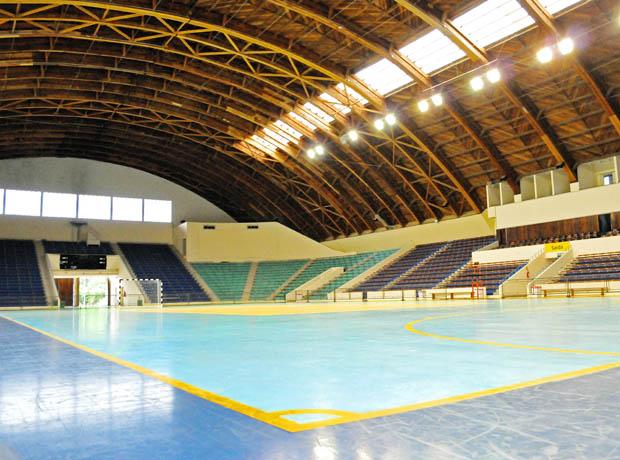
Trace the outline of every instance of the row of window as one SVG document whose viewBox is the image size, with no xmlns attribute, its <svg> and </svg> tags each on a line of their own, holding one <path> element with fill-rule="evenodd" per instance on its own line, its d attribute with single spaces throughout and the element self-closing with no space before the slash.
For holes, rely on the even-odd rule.
<svg viewBox="0 0 620 460">
<path fill-rule="evenodd" d="M 163 200 L 87 195 L 4 189 L 0 189 L 0 214 L 20 216 L 34 216 L 125 221 L 170 223 L 172 219 L 172 201 Z"/>
</svg>

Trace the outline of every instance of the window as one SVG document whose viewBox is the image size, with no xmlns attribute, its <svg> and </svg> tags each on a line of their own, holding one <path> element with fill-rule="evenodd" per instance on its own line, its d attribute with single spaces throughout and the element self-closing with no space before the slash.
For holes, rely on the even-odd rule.
<svg viewBox="0 0 620 460">
<path fill-rule="evenodd" d="M 41 216 L 41 192 L 33 191 L 9 190 L 5 190 L 5 214 L 9 215 L 28 216 Z"/>
<path fill-rule="evenodd" d="M 277 147 L 262 137 L 256 134 L 253 134 L 250 139 L 252 144 L 266 153 L 273 155 L 277 152 Z"/>
<path fill-rule="evenodd" d="M 144 201 L 144 222 L 157 222 L 168 223 L 172 222 L 172 205 L 171 201 L 146 199 Z"/>
<path fill-rule="evenodd" d="M 113 197 L 112 202 L 112 219 L 119 221 L 143 221 L 143 210 L 142 208 L 143 204 L 141 199 L 131 198 Z"/>
<path fill-rule="evenodd" d="M 386 59 L 382 59 L 376 63 L 363 69 L 355 75 L 380 94 L 385 95 L 411 82 L 413 80 L 395 65 L 390 62 Z"/>
<path fill-rule="evenodd" d="M 4 189 L 0 189 L 0 214 L 3 214 L 4 212 Z"/>
<path fill-rule="evenodd" d="M 43 210 L 42 215 L 45 217 L 54 217 L 75 218 L 77 210 L 77 194 L 54 193 L 46 192 L 43 195 Z"/>
<path fill-rule="evenodd" d="M 555 14 L 560 12 L 566 9 L 571 6 L 582 2 L 582 0 L 541 0 L 543 7 L 551 14 Z"/>
<path fill-rule="evenodd" d="M 312 131 L 315 131 L 317 128 L 317 126 L 310 122 L 305 115 L 303 116 L 295 112 L 290 112 L 289 115 L 291 118 L 301 124 L 307 128 Z M 302 110 L 298 108 L 297 110 L 301 111 Z"/>
<path fill-rule="evenodd" d="M 306 102 L 303 107 L 306 111 L 313 115 L 324 123 L 329 125 L 335 119 L 318 107 L 310 102 Z"/>
<path fill-rule="evenodd" d="M 400 49 L 401 53 L 410 60 L 425 73 L 430 73 L 446 66 L 464 57 L 465 53 L 439 30 L 433 30 Z"/>
<path fill-rule="evenodd" d="M 271 143 L 272 140 L 282 145 L 283 146 L 287 146 L 290 142 L 289 140 L 280 134 L 276 132 L 269 128 L 264 128 L 263 131 L 264 134 L 268 139 Z"/>
<path fill-rule="evenodd" d="M 355 91 L 349 87 L 344 85 L 343 83 L 339 83 L 336 87 L 337 91 L 338 91 L 345 96 L 351 101 L 361 105 L 366 105 L 369 101 Z"/>
<path fill-rule="evenodd" d="M 325 92 L 318 96 L 321 99 L 331 106 L 337 111 L 342 114 L 347 114 L 351 112 L 351 109 L 341 103 L 334 97 L 328 93 Z"/>
<path fill-rule="evenodd" d="M 454 19 L 453 24 L 473 41 L 477 45 L 483 47 L 490 45 L 516 33 L 531 25 L 535 22 L 525 9 L 522 8 L 517 0 L 486 0 L 485 2 Z"/>
<path fill-rule="evenodd" d="M 273 125 L 288 136 L 292 142 L 298 143 L 297 141 L 302 138 L 303 134 L 288 124 L 281 120 L 277 120 Z"/>
<path fill-rule="evenodd" d="M 608 173 L 603 175 L 603 185 L 609 185 L 613 184 L 613 175 L 612 173 Z"/>
<path fill-rule="evenodd" d="M 111 216 L 111 198 L 106 196 L 83 195 L 79 195 L 78 210 L 78 218 L 91 219 L 110 220 Z"/>
</svg>

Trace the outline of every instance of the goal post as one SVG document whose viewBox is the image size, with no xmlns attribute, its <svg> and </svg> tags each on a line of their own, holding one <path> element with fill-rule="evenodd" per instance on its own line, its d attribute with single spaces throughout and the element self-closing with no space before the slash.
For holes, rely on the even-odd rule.
<svg viewBox="0 0 620 460">
<path fill-rule="evenodd" d="M 163 287 L 161 279 L 119 279 L 117 289 L 117 305 L 120 307 L 162 307 Z"/>
</svg>

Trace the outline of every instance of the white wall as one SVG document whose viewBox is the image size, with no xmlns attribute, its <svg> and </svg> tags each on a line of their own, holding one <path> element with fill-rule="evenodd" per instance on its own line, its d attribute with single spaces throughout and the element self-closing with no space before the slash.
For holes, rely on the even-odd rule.
<svg viewBox="0 0 620 460">
<path fill-rule="evenodd" d="M 495 207 L 496 225 L 498 229 L 508 228 L 541 223 L 608 213 L 620 211 L 620 183 L 607 186 L 598 187 L 552 196 Z"/>
<path fill-rule="evenodd" d="M 68 158 L 23 158 L 21 159 L 0 160 L 0 188 L 10 188 L 45 191 L 104 195 L 169 200 L 173 202 L 173 223 L 185 220 L 219 222 L 235 222 L 232 218 L 222 210 L 203 198 L 165 179 L 131 168 L 92 160 Z"/>
<path fill-rule="evenodd" d="M 176 227 L 175 244 L 180 245 L 182 237 L 187 239 L 187 258 L 189 262 L 210 261 L 244 261 L 301 259 L 337 256 L 344 255 L 340 252 L 329 248 L 279 223 L 274 222 L 256 223 L 215 223 L 189 222 Z M 206 225 L 214 225 L 216 230 L 207 230 L 202 227 Z M 258 229 L 248 229 L 247 225 L 258 225 Z"/>
<path fill-rule="evenodd" d="M 73 228 L 70 224 L 71 219 L 10 216 L 0 216 L 0 239 L 19 239 L 71 241 L 75 240 L 75 233 Z M 97 233 L 101 241 L 124 242 L 135 242 L 172 244 L 173 229 L 172 224 L 100 221 L 90 220 L 87 225 Z"/>
<path fill-rule="evenodd" d="M 343 251 L 358 252 L 406 247 L 414 245 L 483 236 L 495 235 L 493 221 L 488 219 L 486 213 L 441 221 L 437 223 L 429 223 L 391 230 L 379 231 L 363 235 L 322 242 L 324 245 L 332 249 Z"/>
</svg>

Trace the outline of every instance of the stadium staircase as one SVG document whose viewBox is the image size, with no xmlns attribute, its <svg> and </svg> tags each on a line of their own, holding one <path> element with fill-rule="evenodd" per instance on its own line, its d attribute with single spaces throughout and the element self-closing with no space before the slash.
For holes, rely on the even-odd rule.
<svg viewBox="0 0 620 460">
<path fill-rule="evenodd" d="M 495 242 L 495 237 L 481 237 L 476 238 L 457 240 L 448 243 L 437 252 L 389 285 L 386 289 L 415 289 L 417 290 L 434 288 L 471 261 L 472 252 L 479 250 L 486 246 Z"/>
<path fill-rule="evenodd" d="M 181 254 L 175 246 L 170 246 L 171 249 L 184 266 L 185 268 L 195 280 L 207 294 L 209 296 L 210 300 L 216 302 L 220 300 L 218 296 L 215 293 L 194 268 L 192 264 Z"/>
<path fill-rule="evenodd" d="M 163 287 L 163 303 L 208 302 L 210 298 L 187 270 L 170 246 L 162 244 L 146 244 L 120 243 L 118 246 L 138 279 L 160 279 Z M 153 293 L 145 292 L 150 300 L 154 302 Z"/>
<path fill-rule="evenodd" d="M 243 290 L 242 301 L 246 302 L 250 300 L 251 294 L 254 284 L 258 267 L 258 262 L 252 262 L 250 268 L 246 281 L 246 283 Z"/>
<path fill-rule="evenodd" d="M 415 263 L 404 271 L 386 285 L 382 290 L 389 290 L 393 288 L 402 280 L 408 277 L 417 270 L 420 269 L 426 265 L 431 263 L 434 258 L 442 254 L 449 246 L 445 243 L 440 243 L 435 247 L 430 248 L 431 252 L 422 254 L 424 257 L 420 259 L 414 259 Z"/>
<path fill-rule="evenodd" d="M 466 265 L 454 273 L 437 286 L 437 288 L 452 288 L 471 287 L 476 282 L 480 282 L 480 285 L 486 288 L 488 295 L 495 294 L 501 285 L 519 270 L 525 266 L 528 262 L 527 260 L 520 260 L 518 261 L 513 261 L 490 263 L 485 263 L 476 265 L 471 262 Z"/>
<path fill-rule="evenodd" d="M 299 260 L 271 261 L 259 262 L 250 299 L 256 301 L 263 301 L 274 300 L 277 295 L 284 291 L 289 284 L 312 262 L 306 259 Z"/>
<path fill-rule="evenodd" d="M 48 260 L 43 242 L 40 239 L 34 242 L 37 262 L 41 276 L 46 298 L 47 304 L 49 306 L 57 304 L 59 297 L 57 287 L 54 278 L 53 272 Z"/>
<path fill-rule="evenodd" d="M 320 288 L 315 290 L 309 295 L 311 300 L 323 300 L 327 298 L 329 294 L 353 279 L 380 263 L 386 258 L 396 252 L 396 248 L 392 250 L 389 250 L 363 254 L 359 255 L 357 262 L 348 268 L 346 270 L 343 274 L 329 282 Z"/>
<path fill-rule="evenodd" d="M 0 306 L 7 307 L 42 306 L 48 305 L 36 251 L 33 241 L 21 240 L 0 240 Z"/>
<path fill-rule="evenodd" d="M 220 301 L 227 302 L 238 302 L 242 301 L 247 283 L 252 264 L 248 262 L 209 262 L 205 263 L 191 263 L 196 271 L 210 288 L 216 294 Z"/>
</svg>

